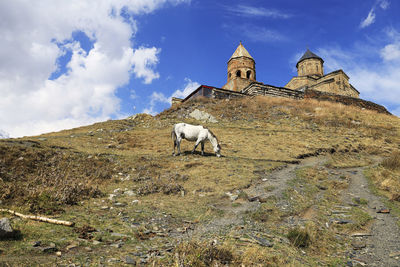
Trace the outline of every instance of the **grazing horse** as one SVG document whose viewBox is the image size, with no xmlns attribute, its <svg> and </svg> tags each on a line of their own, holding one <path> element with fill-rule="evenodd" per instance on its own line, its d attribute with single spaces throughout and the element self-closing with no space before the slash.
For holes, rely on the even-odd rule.
<svg viewBox="0 0 400 267">
<path fill-rule="evenodd" d="M 220 152 L 221 148 L 215 135 L 208 129 L 200 125 L 192 125 L 185 123 L 179 123 L 174 125 L 171 134 L 174 144 L 174 150 L 173 154 L 175 157 L 175 147 L 177 147 L 178 155 L 182 154 L 181 153 L 180 148 L 180 144 L 183 138 L 189 141 L 196 141 L 195 145 L 192 151 L 192 155 L 194 153 L 200 142 L 201 144 L 201 154 L 204 155 L 204 144 L 207 138 L 211 143 L 212 145 L 217 157 L 221 157 Z"/>
</svg>

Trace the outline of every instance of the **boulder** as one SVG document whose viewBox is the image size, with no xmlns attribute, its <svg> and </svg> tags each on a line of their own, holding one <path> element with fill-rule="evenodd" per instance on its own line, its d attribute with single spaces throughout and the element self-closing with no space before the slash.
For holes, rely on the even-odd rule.
<svg viewBox="0 0 400 267">
<path fill-rule="evenodd" d="M 210 114 L 206 113 L 206 112 L 196 109 L 190 113 L 189 116 L 197 120 L 202 121 L 214 123 L 216 123 L 218 122 L 215 117 Z"/>
<path fill-rule="evenodd" d="M 1 219 L 0 220 L 0 239 L 5 238 L 13 237 L 15 233 L 11 226 L 10 220 L 7 218 L 3 218 Z"/>
</svg>

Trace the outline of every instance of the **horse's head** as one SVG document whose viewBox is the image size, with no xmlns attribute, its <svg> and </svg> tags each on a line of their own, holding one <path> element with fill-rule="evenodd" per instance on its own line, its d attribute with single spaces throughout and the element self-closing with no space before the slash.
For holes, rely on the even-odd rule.
<svg viewBox="0 0 400 267">
<path fill-rule="evenodd" d="M 221 157 L 220 150 L 221 152 L 221 148 L 219 144 L 216 144 L 218 145 L 214 148 L 215 154 L 216 152 L 217 157 Z"/>
</svg>

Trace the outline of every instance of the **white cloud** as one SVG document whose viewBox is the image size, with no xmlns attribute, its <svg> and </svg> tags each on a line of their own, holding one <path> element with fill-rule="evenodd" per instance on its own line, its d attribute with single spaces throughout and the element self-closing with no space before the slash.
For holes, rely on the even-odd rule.
<svg viewBox="0 0 400 267">
<path fill-rule="evenodd" d="M 185 98 L 196 89 L 200 86 L 200 84 L 196 82 L 194 82 L 190 79 L 189 78 L 185 78 L 186 85 L 185 85 L 183 89 L 179 90 L 179 89 L 174 92 L 170 98 L 174 97 L 181 98 Z"/>
<path fill-rule="evenodd" d="M 168 3 L 175 5 L 182 3 L 190 3 L 190 0 L 100 0 L 94 1 L 74 0 L 62 1 L 44 0 L 38 1 L 15 0 L 11 1 L 0 1 L 0 40 L 1 44 L 0 55 L 0 126 L 14 137 L 31 135 L 78 126 L 109 118 L 114 115 L 118 116 L 121 101 L 115 95 L 116 89 L 127 83 L 132 72 L 146 83 L 150 83 L 160 76 L 155 70 L 160 50 L 154 47 L 140 47 L 134 50 L 131 46 L 131 40 L 138 29 L 134 17 L 138 14 L 150 13 Z M 68 51 L 73 54 L 71 60 L 66 66 L 68 71 L 60 75 L 53 80 L 48 79 L 52 73 L 62 68 L 57 65 L 57 59 Z M 73 40 L 71 36 L 76 30 L 86 34 L 93 44 L 93 48 L 87 52 L 80 47 L 80 43 Z M 120 16 L 123 11 L 124 17 Z"/>
<path fill-rule="evenodd" d="M 381 51 L 381 57 L 386 61 L 399 60 L 400 58 L 400 43 L 395 43 L 393 44 L 389 44 L 384 47 Z"/>
<path fill-rule="evenodd" d="M 151 96 L 150 97 L 150 101 L 149 106 L 142 111 L 143 113 L 147 113 L 153 115 L 158 114 L 157 109 L 160 104 L 166 104 L 171 105 L 171 103 L 172 97 L 183 98 L 184 98 L 200 86 L 200 84 L 196 82 L 194 82 L 190 79 L 189 78 L 185 78 L 185 82 L 186 82 L 185 86 L 181 89 L 176 90 L 171 96 L 167 97 L 162 93 L 160 92 L 153 92 Z"/>
<path fill-rule="evenodd" d="M 375 11 L 373 7 L 368 14 L 368 15 L 360 24 L 360 28 L 363 28 L 367 27 L 375 22 L 375 20 L 376 16 Z"/>
<path fill-rule="evenodd" d="M 159 61 L 157 56 L 162 50 L 154 47 L 148 48 L 141 47 L 135 51 L 132 59 L 134 67 L 133 71 L 138 78 L 144 78 L 144 83 L 149 84 L 155 79 L 159 79 L 159 74 L 152 69 Z"/>
<path fill-rule="evenodd" d="M 248 40 L 254 42 L 262 42 L 266 43 L 279 41 L 283 41 L 288 40 L 288 37 L 287 37 L 276 31 L 265 27 L 259 26 L 252 24 L 239 24 L 241 25 L 233 24 L 223 24 L 222 26 L 223 30 L 234 31 L 236 35 L 238 31 L 239 32 Z"/>
<path fill-rule="evenodd" d="M 365 28 L 369 26 L 375 22 L 376 16 L 376 10 L 378 7 L 379 6 L 382 10 L 386 10 L 390 6 L 390 2 L 387 0 L 376 0 L 367 17 L 363 20 L 362 20 L 360 24 L 360 28 Z"/>
<path fill-rule="evenodd" d="M 389 1 L 385 0 L 380 0 L 379 3 L 380 7 L 384 10 L 385 10 L 389 7 L 390 3 Z"/>
<path fill-rule="evenodd" d="M 291 17 L 291 15 L 275 9 L 268 9 L 261 7 L 257 7 L 238 4 L 240 5 L 234 6 L 225 6 L 225 9 L 229 12 L 235 15 L 241 16 L 252 17 L 260 17 L 279 18 L 286 19 L 290 17 Z"/>
<path fill-rule="evenodd" d="M 326 72 L 338 69 L 342 69 L 350 76 L 350 82 L 359 92 L 362 99 L 370 100 L 376 103 L 386 106 L 393 114 L 400 115 L 400 60 L 399 54 L 400 42 L 400 34 L 394 30 L 386 31 L 388 40 L 381 47 L 372 47 L 368 46 L 362 47 L 356 47 L 352 49 L 343 49 L 336 47 L 327 47 L 317 50 L 317 54 L 323 58 L 325 62 L 324 65 Z M 393 53 L 389 53 L 391 50 Z"/>
</svg>

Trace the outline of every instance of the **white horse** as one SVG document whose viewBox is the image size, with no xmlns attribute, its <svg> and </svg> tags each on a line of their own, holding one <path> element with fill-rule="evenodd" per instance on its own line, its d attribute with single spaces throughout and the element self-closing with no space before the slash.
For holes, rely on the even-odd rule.
<svg viewBox="0 0 400 267">
<path fill-rule="evenodd" d="M 217 157 L 221 157 L 220 152 L 221 148 L 215 135 L 208 129 L 200 125 L 197 126 L 184 123 L 179 123 L 174 125 L 171 134 L 174 144 L 174 150 L 173 154 L 175 157 L 175 147 L 177 147 L 178 155 L 182 154 L 181 153 L 180 148 L 180 144 L 183 138 L 189 141 L 196 141 L 195 145 L 192 151 L 192 155 L 194 153 L 199 143 L 201 143 L 201 154 L 204 155 L 204 144 L 207 138 L 211 143 L 212 145 Z"/>
</svg>

